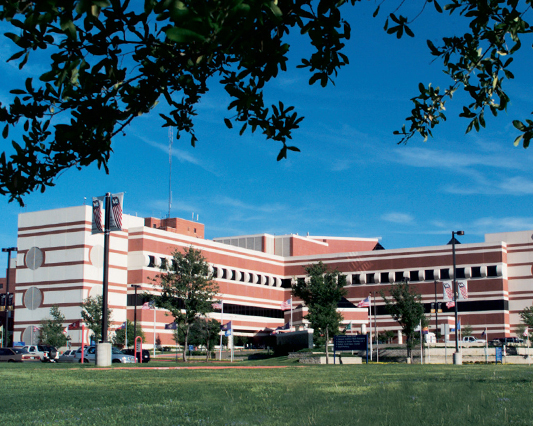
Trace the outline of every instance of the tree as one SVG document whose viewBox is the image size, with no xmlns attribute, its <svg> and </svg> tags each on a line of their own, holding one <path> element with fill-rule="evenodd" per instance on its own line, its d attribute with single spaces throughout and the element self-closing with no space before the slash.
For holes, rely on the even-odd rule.
<svg viewBox="0 0 533 426">
<path fill-rule="evenodd" d="M 467 324 L 461 324 L 461 335 L 464 336 L 471 336 L 473 332 L 473 329 L 471 325 Z"/>
<path fill-rule="evenodd" d="M 525 327 L 521 328 L 519 327 L 518 331 L 521 337 L 524 333 L 527 326 L 529 336 L 530 335 L 533 335 L 533 306 L 532 306 L 524 308 L 525 309 L 520 312 L 520 317 L 522 322 L 524 323 Z"/>
<path fill-rule="evenodd" d="M 342 316 L 337 310 L 337 305 L 346 292 L 339 277 L 340 271 L 329 271 L 326 265 L 321 262 L 304 267 L 308 276 L 308 280 L 298 280 L 292 291 L 293 295 L 303 300 L 308 309 L 308 313 L 305 317 L 310 323 L 314 331 L 315 338 L 319 338 L 321 334 L 324 336 L 326 345 L 326 363 L 329 363 L 329 357 L 328 344 L 330 337 L 339 334 L 339 328 L 342 320 Z"/>
<path fill-rule="evenodd" d="M 398 283 L 394 283 L 388 291 L 392 299 L 388 299 L 382 289 L 380 292 L 381 296 L 385 302 L 387 311 L 392 317 L 396 321 L 401 325 L 403 333 L 406 337 L 407 356 L 412 359 L 412 350 L 416 337 L 415 329 L 420 325 L 425 326 L 427 323 L 424 313 L 424 307 L 422 303 L 420 294 L 412 291 L 408 282 L 402 282 Z"/>
<path fill-rule="evenodd" d="M 128 320 L 126 322 L 128 343 L 127 346 L 131 346 L 135 344 L 134 343 L 136 337 L 141 337 L 144 343 L 145 339 L 145 335 L 141 327 L 137 327 L 136 334 L 134 337 L 135 332 L 134 323 Z M 115 335 L 113 339 L 113 343 L 117 345 L 126 345 L 125 339 L 126 337 L 126 329 L 120 328 L 115 331 Z"/>
<path fill-rule="evenodd" d="M 65 317 L 59 309 L 58 305 L 53 305 L 50 309 L 50 314 L 51 318 L 46 318 L 41 321 L 41 327 L 39 333 L 39 341 L 43 344 L 50 345 L 58 348 L 66 345 L 68 340 L 69 340 L 64 332 L 65 328 L 63 324 Z"/>
<path fill-rule="evenodd" d="M 190 329 L 189 343 L 196 346 L 200 346 L 202 345 L 206 347 L 206 362 L 209 358 L 209 353 L 219 341 L 220 324 L 221 323 L 214 319 L 204 318 L 197 318 L 195 322 L 192 325 Z"/>
<path fill-rule="evenodd" d="M 218 291 L 218 287 L 212 279 L 212 275 L 209 271 L 209 266 L 199 250 L 190 247 L 184 249 L 183 253 L 176 251 L 172 253 L 173 257 L 172 261 L 162 265 L 161 272 L 153 280 L 161 291 L 161 295 L 151 295 L 157 306 L 169 311 L 175 319 L 177 326 L 183 334 L 184 338 L 183 360 L 187 361 L 187 352 L 188 340 L 191 326 L 197 319 L 212 311 L 212 302 Z"/>
<path fill-rule="evenodd" d="M 81 315 L 83 320 L 87 326 L 93 333 L 95 341 L 100 341 L 102 337 L 102 313 L 103 297 L 100 295 L 89 297 L 83 301 L 82 306 L 82 311 Z M 108 324 L 111 320 L 111 311 L 108 307 L 107 312 L 107 316 Z"/>
<path fill-rule="evenodd" d="M 362 0 L 260 0 L 251 2 L 227 0 L 209 2 L 145 0 L 143 10 L 136 2 L 113 0 L 45 1 L 5 0 L 0 11 L 0 19 L 13 28 L 5 34 L 18 50 L 6 61 L 16 61 L 21 69 L 32 61 L 45 68 L 41 74 L 26 80 L 24 87 L 12 87 L 9 104 L 0 105 L 0 121 L 3 126 L 2 137 L 8 139 L 11 128 L 23 129 L 22 141 L 13 141 L 13 153 L 0 156 L 0 192 L 23 204 L 22 196 L 37 189 L 44 191 L 62 171 L 71 167 L 81 168 L 95 162 L 107 171 L 113 137 L 124 133 L 128 125 L 139 116 L 153 110 L 159 102 L 169 107 L 170 113 L 160 113 L 163 125 L 175 127 L 178 135 L 188 134 L 193 147 L 197 141 L 194 131 L 195 108 L 216 77 L 231 98 L 228 105 L 231 115 L 223 119 L 228 127 L 238 124 L 241 132 L 261 130 L 267 139 L 281 144 L 278 160 L 299 149 L 287 143 L 303 118 L 281 102 L 266 107 L 264 100 L 265 84 L 287 70 L 289 32 L 299 32 L 298 41 L 307 40 L 313 48 L 297 67 L 310 70 L 309 84 L 320 83 L 324 88 L 350 60 L 342 51 L 351 34 L 351 27 L 340 12 L 343 6 L 354 5 Z M 464 35 L 443 36 L 441 45 L 428 41 L 429 52 L 443 63 L 444 71 L 451 77 L 451 84 L 444 90 L 420 84 L 420 94 L 412 99 L 414 106 L 409 117 L 410 127 L 396 132 L 405 142 L 417 133 L 427 138 L 435 126 L 446 119 L 444 105 L 461 85 L 472 99 L 460 115 L 470 120 L 467 131 L 485 126 L 485 110 L 495 115 L 508 107 L 509 99 L 503 88 L 504 82 L 513 78 L 511 63 L 521 46 L 520 36 L 530 32 L 532 27 L 524 20 L 529 1 L 510 0 L 500 1 L 450 0 L 444 11 L 466 17 L 471 26 Z M 443 9 L 436 0 L 421 0 L 415 19 L 399 14 L 405 2 L 386 13 L 385 30 L 398 38 L 415 35 L 411 26 L 431 2 L 440 14 Z M 533 134 L 533 120 L 514 120 L 513 124 L 520 133 L 515 142 L 527 147 Z M 386 5 L 381 1 L 374 14 L 378 15 Z"/>
</svg>

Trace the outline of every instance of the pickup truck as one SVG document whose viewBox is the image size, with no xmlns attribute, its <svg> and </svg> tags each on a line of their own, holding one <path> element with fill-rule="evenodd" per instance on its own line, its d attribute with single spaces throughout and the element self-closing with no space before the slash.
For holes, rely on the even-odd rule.
<svg viewBox="0 0 533 426">
<path fill-rule="evenodd" d="M 29 355 L 30 354 L 40 358 L 41 362 L 55 362 L 59 358 L 59 354 L 56 348 L 52 346 L 44 345 L 27 345 L 23 347 L 28 351 Z"/>
<path fill-rule="evenodd" d="M 463 343 L 485 344 L 486 342 L 486 340 L 480 339 L 478 339 L 473 336 L 464 336 L 462 339 Z"/>
</svg>

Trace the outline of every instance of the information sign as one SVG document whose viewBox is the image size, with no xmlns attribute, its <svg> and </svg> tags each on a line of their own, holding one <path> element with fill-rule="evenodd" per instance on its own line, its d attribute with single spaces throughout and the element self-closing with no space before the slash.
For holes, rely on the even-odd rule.
<svg viewBox="0 0 533 426">
<path fill-rule="evenodd" d="M 367 350 L 367 335 L 338 335 L 334 337 L 334 351 L 339 351 L 362 350 Z"/>
</svg>

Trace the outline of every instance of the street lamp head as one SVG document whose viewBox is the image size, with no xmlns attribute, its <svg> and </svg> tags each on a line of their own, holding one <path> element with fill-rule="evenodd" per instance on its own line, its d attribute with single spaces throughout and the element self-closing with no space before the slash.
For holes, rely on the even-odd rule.
<svg viewBox="0 0 533 426">
<path fill-rule="evenodd" d="M 456 235 L 460 235 L 460 236 L 464 235 L 464 231 L 456 231 Z"/>
</svg>

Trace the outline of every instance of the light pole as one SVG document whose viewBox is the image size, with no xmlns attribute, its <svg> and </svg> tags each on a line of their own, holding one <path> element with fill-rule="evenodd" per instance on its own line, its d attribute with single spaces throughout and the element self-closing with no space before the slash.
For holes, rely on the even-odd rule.
<svg viewBox="0 0 533 426">
<path fill-rule="evenodd" d="M 8 253 L 8 257 L 6 275 L 6 286 L 5 309 L 5 322 L 4 320 L 5 328 L 5 335 L 6 333 L 5 345 L 9 347 L 9 334 L 8 327 L 9 313 L 8 309 L 9 289 L 9 281 L 10 275 L 9 271 L 10 267 L 11 252 L 18 251 L 17 247 L 10 247 L 8 248 L 2 248 L 2 252 Z"/>
<path fill-rule="evenodd" d="M 453 266 L 453 289 L 454 293 L 455 323 L 455 341 L 456 351 L 454 354 L 454 364 L 458 365 L 462 365 L 462 359 L 461 355 L 459 351 L 459 344 L 458 335 L 459 337 L 458 328 L 458 314 L 457 293 L 456 270 L 456 265 L 455 242 L 455 235 L 464 235 L 464 231 L 452 231 L 452 244 Z"/>
<path fill-rule="evenodd" d="M 130 286 L 133 287 L 135 291 L 134 304 L 134 342 L 137 336 L 136 332 L 137 322 L 137 292 L 140 285 L 136 285 L 134 284 Z"/>
</svg>

